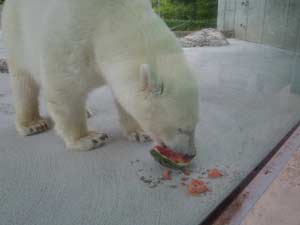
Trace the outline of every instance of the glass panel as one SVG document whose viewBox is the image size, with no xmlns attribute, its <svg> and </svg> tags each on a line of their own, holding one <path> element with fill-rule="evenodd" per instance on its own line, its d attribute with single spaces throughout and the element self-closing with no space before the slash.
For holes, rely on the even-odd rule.
<svg viewBox="0 0 300 225">
<path fill-rule="evenodd" d="M 176 34 L 180 35 L 211 26 L 232 37 L 227 40 L 229 45 L 217 47 L 210 46 L 191 48 L 184 48 L 184 53 L 193 70 L 199 87 L 200 121 L 196 129 L 195 142 L 198 154 L 189 169 L 189 176 L 178 170 L 172 170 L 171 180 L 162 179 L 163 173 L 166 169 L 153 160 L 149 153 L 153 143 L 138 143 L 130 142 L 123 137 L 118 120 L 118 115 L 111 90 L 107 86 L 97 90 L 90 96 L 89 103 L 93 116 L 88 121 L 88 125 L 98 130 L 104 129 L 111 137 L 111 142 L 100 149 L 90 152 L 74 152 L 65 150 L 63 143 L 53 131 L 35 136 L 24 138 L 17 135 L 14 126 L 14 114 L 8 74 L 0 72 L 0 224 L 38 224 L 49 225 L 58 224 L 69 225 L 73 224 L 176 225 L 182 224 L 198 225 L 224 200 L 300 120 L 300 1 L 264 0 L 219 0 L 218 4 L 213 0 L 152 0 L 153 8 Z M 192 196 L 188 191 L 187 185 L 191 179 L 202 179 L 211 191 L 197 196 Z M 207 170 L 217 168 L 225 175 L 217 179 L 207 178 Z M 1 32 L 0 49 L 0 57 L 6 57 L 7 52 L 4 48 Z M 49 115 L 44 104 L 40 107 L 43 115 Z M 117 42 L 115 46 L 128 46 L 122 42 Z M 131 0 L 129 2 L 143 2 Z"/>
</svg>

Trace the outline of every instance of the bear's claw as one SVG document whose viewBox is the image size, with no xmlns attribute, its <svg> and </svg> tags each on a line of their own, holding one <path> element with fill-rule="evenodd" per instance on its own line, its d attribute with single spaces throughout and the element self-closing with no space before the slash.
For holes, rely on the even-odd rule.
<svg viewBox="0 0 300 225">
<path fill-rule="evenodd" d="M 25 136 L 29 136 L 33 135 L 47 131 L 50 127 L 48 121 L 45 119 L 41 118 L 33 122 L 26 126 L 18 126 L 17 124 L 17 130 L 20 135 Z"/>
<path fill-rule="evenodd" d="M 141 142 L 139 143 L 151 142 L 152 140 L 150 136 L 144 133 L 137 132 L 133 132 L 129 134 L 128 133 L 127 137 L 130 141 Z"/>
<path fill-rule="evenodd" d="M 109 138 L 107 134 L 103 133 L 89 132 L 87 136 L 81 138 L 75 141 L 67 143 L 67 148 L 70 149 L 77 151 L 88 151 L 101 147 L 105 144 L 106 144 Z"/>
</svg>

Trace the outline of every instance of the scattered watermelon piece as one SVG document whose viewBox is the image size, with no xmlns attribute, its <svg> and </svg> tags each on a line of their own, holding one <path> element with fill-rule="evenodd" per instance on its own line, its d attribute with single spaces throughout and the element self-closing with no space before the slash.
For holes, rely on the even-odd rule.
<svg viewBox="0 0 300 225">
<path fill-rule="evenodd" d="M 218 178 L 224 176 L 222 172 L 219 170 L 215 168 L 216 169 L 212 169 L 208 171 L 208 177 L 211 178 Z"/>
<path fill-rule="evenodd" d="M 207 186 L 202 180 L 192 179 L 188 186 L 188 191 L 191 195 L 196 196 L 209 191 L 209 188 Z"/>
<path fill-rule="evenodd" d="M 165 180 L 172 180 L 171 173 L 171 171 L 169 170 L 167 170 L 163 172 L 163 175 L 162 175 Z"/>
</svg>

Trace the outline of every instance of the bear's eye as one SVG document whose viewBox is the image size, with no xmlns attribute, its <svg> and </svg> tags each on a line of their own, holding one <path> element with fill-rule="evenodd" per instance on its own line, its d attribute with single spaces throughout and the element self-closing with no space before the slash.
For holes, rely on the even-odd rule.
<svg viewBox="0 0 300 225">
<path fill-rule="evenodd" d="M 161 96 L 164 92 L 164 83 L 162 81 L 160 94 Z"/>
<path fill-rule="evenodd" d="M 177 132 L 180 134 L 189 135 L 193 133 L 192 131 L 187 129 L 186 129 L 181 128 L 177 129 Z"/>
<path fill-rule="evenodd" d="M 162 82 L 158 85 L 157 86 L 152 92 L 153 95 L 162 95 L 164 92 L 165 86 L 164 88 L 164 83 Z"/>
</svg>

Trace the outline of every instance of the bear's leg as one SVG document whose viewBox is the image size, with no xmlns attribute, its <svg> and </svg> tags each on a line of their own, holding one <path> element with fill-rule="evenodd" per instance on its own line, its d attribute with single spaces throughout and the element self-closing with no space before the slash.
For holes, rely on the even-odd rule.
<svg viewBox="0 0 300 225">
<path fill-rule="evenodd" d="M 10 67 L 11 77 L 11 81 L 12 89 L 14 100 L 14 105 L 16 113 L 16 128 L 19 134 L 23 136 L 27 136 L 32 135 L 43 132 L 49 129 L 49 125 L 47 121 L 39 115 L 39 105 L 38 100 L 39 92 L 39 88 L 36 82 L 32 79 L 30 75 L 24 72 L 15 72 L 13 67 Z"/>
<path fill-rule="evenodd" d="M 122 129 L 123 134 L 131 141 L 143 142 L 147 142 L 152 141 L 149 135 L 145 134 L 144 130 L 143 130 L 135 119 L 129 114 L 126 111 L 116 99 L 116 104 L 118 111 L 120 124 Z"/>
<path fill-rule="evenodd" d="M 55 93 L 56 87 L 51 88 L 51 95 L 47 95 L 47 105 L 52 118 L 55 123 L 55 128 L 57 132 L 64 140 L 67 148 L 69 149 L 81 151 L 87 151 L 103 146 L 107 142 L 108 138 L 107 134 L 103 133 L 98 133 L 93 131 L 89 131 L 87 127 L 87 117 L 85 105 L 85 98 L 82 94 L 72 91 L 68 95 L 66 87 L 64 92 L 59 92 Z"/>
</svg>

